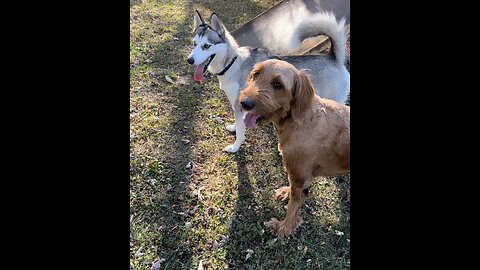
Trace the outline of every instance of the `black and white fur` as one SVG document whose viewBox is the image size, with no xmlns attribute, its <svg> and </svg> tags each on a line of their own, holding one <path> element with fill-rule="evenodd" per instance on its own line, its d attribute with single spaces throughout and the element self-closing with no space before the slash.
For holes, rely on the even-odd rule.
<svg viewBox="0 0 480 270">
<path fill-rule="evenodd" d="M 196 66 L 195 77 L 203 80 L 203 75 L 207 70 L 213 74 L 225 73 L 218 77 L 221 89 L 225 92 L 232 106 L 235 117 L 235 123 L 226 127 L 231 132 L 236 131 L 236 139 L 233 145 L 228 145 L 224 150 L 231 153 L 237 152 L 245 138 L 245 125 L 243 121 L 244 113 L 241 109 L 238 101 L 239 93 L 244 87 L 247 76 L 255 64 L 273 58 L 284 60 L 292 64 L 298 69 L 305 69 L 314 87 L 316 94 L 323 98 L 332 99 L 343 104 L 347 101 L 348 94 L 350 90 L 350 75 L 344 65 L 346 45 L 346 34 L 344 28 L 345 19 L 337 22 L 334 15 L 330 13 L 319 13 L 307 18 L 297 26 L 291 39 L 290 52 L 306 38 L 322 34 L 328 36 L 332 43 L 332 53 L 323 55 L 284 56 L 280 57 L 269 54 L 267 50 L 259 48 L 253 48 L 248 46 L 240 47 L 224 26 L 215 13 L 211 15 L 209 24 L 205 23 L 197 10 L 194 16 L 194 42 L 195 46 L 187 61 Z M 226 67 L 232 65 L 225 71 Z"/>
</svg>

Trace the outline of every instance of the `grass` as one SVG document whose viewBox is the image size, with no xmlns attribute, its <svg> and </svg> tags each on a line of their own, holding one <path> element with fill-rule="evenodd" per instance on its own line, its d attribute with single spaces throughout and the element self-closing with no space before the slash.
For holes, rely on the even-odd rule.
<svg viewBox="0 0 480 270">
<path fill-rule="evenodd" d="M 215 76 L 207 75 L 202 83 L 193 80 L 193 69 L 185 60 L 192 49 L 193 12 L 197 8 L 206 20 L 212 12 L 216 12 L 229 30 L 235 29 L 280 1 L 238 0 L 229 6 L 223 1 L 144 1 L 130 1 L 130 266 L 135 269 L 149 269 L 156 260 L 165 259 L 158 269 L 197 269 L 201 261 L 204 269 L 350 269 L 350 176 L 322 178 L 316 180 L 302 209 L 303 222 L 292 239 L 278 239 L 262 224 L 273 217 L 284 218 L 286 202 L 274 201 L 273 189 L 289 184 L 277 148 L 277 139 L 271 123 L 247 132 L 245 142 L 236 155 L 224 153 L 223 148 L 234 141 L 234 137 L 224 127 L 234 121 L 232 109 Z"/>
</svg>

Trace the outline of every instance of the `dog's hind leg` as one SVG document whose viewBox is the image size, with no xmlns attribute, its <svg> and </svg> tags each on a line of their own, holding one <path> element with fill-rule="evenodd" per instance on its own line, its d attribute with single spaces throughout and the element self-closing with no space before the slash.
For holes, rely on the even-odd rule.
<svg viewBox="0 0 480 270">
<path fill-rule="evenodd" d="M 275 196 L 277 199 L 281 199 L 282 201 L 286 200 L 289 196 L 290 192 L 290 186 L 284 186 L 275 190 Z"/>
<path fill-rule="evenodd" d="M 236 153 L 241 145 L 245 139 L 245 125 L 243 121 L 243 117 L 244 113 L 238 109 L 234 109 L 235 121 L 235 122 L 233 130 L 236 131 L 236 139 L 233 145 L 229 145 L 223 150 L 230 153 Z M 228 131 L 233 131 L 229 129 L 229 126 L 227 126 Z"/>
</svg>

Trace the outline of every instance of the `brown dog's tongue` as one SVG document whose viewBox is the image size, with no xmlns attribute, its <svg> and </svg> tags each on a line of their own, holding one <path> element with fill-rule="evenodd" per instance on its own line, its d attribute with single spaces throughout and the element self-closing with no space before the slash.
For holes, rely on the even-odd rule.
<svg viewBox="0 0 480 270">
<path fill-rule="evenodd" d="M 247 128 L 255 128 L 256 126 L 256 121 L 259 116 L 258 115 L 254 115 L 250 113 L 247 113 L 244 117 L 244 123 Z"/>
<path fill-rule="evenodd" d="M 204 72 L 204 68 L 208 60 L 208 57 L 204 62 L 197 66 L 194 73 L 194 79 L 197 81 L 203 81 Z"/>
</svg>

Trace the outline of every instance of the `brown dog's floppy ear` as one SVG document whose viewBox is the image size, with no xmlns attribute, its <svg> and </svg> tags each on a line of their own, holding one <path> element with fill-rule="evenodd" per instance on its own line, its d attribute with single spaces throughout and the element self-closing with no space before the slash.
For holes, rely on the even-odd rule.
<svg viewBox="0 0 480 270">
<path fill-rule="evenodd" d="M 315 93 L 313 87 L 309 78 L 302 68 L 295 76 L 294 87 L 292 92 L 293 98 L 291 105 L 291 112 L 292 116 L 295 121 L 300 122 L 302 118 L 301 119 L 301 114 L 312 105 Z"/>
</svg>

